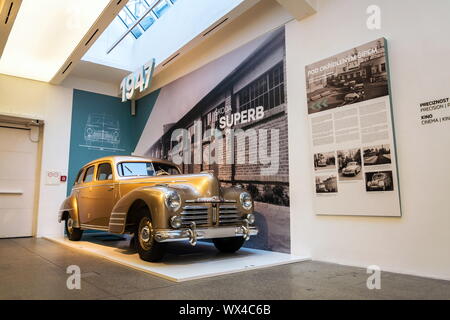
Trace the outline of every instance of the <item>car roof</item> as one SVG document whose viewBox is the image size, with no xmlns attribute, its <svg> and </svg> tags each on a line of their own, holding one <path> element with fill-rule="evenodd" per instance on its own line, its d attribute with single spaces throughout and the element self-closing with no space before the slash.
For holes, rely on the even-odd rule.
<svg viewBox="0 0 450 320">
<path fill-rule="evenodd" d="M 109 161 L 114 163 L 115 164 L 122 162 L 155 162 L 169 164 L 175 166 L 176 166 L 174 163 L 166 160 L 155 158 L 140 156 L 135 156 L 120 155 L 116 156 L 108 156 L 96 159 L 84 165 L 83 168 L 100 162 L 104 162 Z"/>
</svg>

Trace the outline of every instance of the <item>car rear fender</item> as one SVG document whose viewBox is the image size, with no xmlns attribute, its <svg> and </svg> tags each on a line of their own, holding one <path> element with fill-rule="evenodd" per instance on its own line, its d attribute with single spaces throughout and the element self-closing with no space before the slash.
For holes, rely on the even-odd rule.
<svg viewBox="0 0 450 320">
<path fill-rule="evenodd" d="M 79 228 L 80 226 L 78 207 L 77 201 L 75 197 L 71 195 L 64 200 L 59 210 L 58 218 L 58 222 L 61 222 L 67 219 L 68 215 L 69 216 L 71 217 L 73 221 L 73 225 L 75 228 Z"/>
</svg>

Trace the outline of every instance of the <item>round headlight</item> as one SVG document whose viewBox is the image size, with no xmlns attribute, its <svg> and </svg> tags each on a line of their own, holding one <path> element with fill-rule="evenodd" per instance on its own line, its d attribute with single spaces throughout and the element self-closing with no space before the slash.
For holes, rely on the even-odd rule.
<svg viewBox="0 0 450 320">
<path fill-rule="evenodd" d="M 180 228 L 182 225 L 182 221 L 181 217 L 177 216 L 172 216 L 170 219 L 170 225 L 174 228 Z"/>
<path fill-rule="evenodd" d="M 249 193 L 245 192 L 244 192 L 240 194 L 240 199 L 241 205 L 242 205 L 244 209 L 249 210 L 251 209 L 253 204 L 252 203 L 252 199 Z"/>
<path fill-rule="evenodd" d="M 170 191 L 166 193 L 165 198 L 165 202 L 167 207 L 172 210 L 175 211 L 179 209 L 181 205 L 181 198 L 177 192 L 175 191 Z"/>
<path fill-rule="evenodd" d="M 254 224 L 255 222 L 255 215 L 252 213 L 248 213 L 250 214 L 247 214 L 246 218 L 249 224 Z"/>
</svg>

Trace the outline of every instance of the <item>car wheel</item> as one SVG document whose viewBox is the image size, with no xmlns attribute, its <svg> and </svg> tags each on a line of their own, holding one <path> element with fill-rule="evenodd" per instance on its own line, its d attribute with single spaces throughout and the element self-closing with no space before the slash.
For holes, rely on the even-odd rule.
<svg viewBox="0 0 450 320">
<path fill-rule="evenodd" d="M 151 219 L 148 215 L 144 215 L 139 219 L 139 223 L 136 231 L 135 238 L 136 236 L 135 243 L 136 249 L 141 259 L 147 261 L 151 262 L 155 262 L 161 260 L 164 255 L 165 251 L 165 243 L 158 243 L 155 239 L 155 234 L 152 223 Z"/>
<path fill-rule="evenodd" d="M 233 253 L 237 251 L 241 248 L 245 241 L 243 237 L 231 237 L 229 238 L 215 238 L 214 237 L 213 242 L 215 246 L 220 252 L 229 253 Z"/>
<path fill-rule="evenodd" d="M 79 228 L 75 228 L 73 225 L 74 222 L 72 218 L 69 216 L 65 221 L 65 225 L 66 233 L 70 241 L 78 241 L 81 239 L 83 232 L 84 231 Z"/>
</svg>

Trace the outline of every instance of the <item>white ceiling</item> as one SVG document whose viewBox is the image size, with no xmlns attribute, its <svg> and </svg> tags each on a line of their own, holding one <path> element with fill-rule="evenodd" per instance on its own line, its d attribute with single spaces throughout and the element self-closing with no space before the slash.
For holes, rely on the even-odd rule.
<svg viewBox="0 0 450 320">
<path fill-rule="evenodd" d="M 80 41 L 108 4 L 110 0 L 23 0 L 0 61 L 0 73 L 47 82 L 51 80 L 73 51 Z"/>
<path fill-rule="evenodd" d="M 115 83 L 120 84 L 123 78 L 129 74 L 129 71 L 116 68 L 108 66 L 81 60 L 76 65 L 70 74 L 70 76 L 74 76 L 80 78 L 89 79 L 104 82 Z"/>
</svg>

